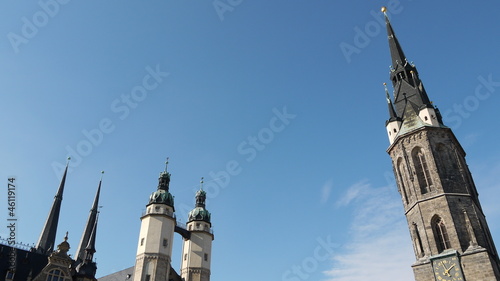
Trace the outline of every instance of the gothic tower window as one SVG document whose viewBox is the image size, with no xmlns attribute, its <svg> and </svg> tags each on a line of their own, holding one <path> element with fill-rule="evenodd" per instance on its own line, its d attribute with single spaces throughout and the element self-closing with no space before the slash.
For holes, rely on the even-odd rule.
<svg viewBox="0 0 500 281">
<path fill-rule="evenodd" d="M 432 221 L 432 226 L 438 251 L 441 252 L 447 249 L 451 248 L 450 243 L 445 224 L 442 218 L 438 216 L 435 216 Z"/>
<path fill-rule="evenodd" d="M 408 204 L 408 199 L 406 183 L 407 177 L 405 171 L 406 171 L 405 168 L 402 157 L 401 159 L 400 157 L 397 162 L 397 176 L 400 183 L 400 186 L 403 197 L 406 204 Z M 410 196 L 411 196 L 411 192 L 410 192 Z M 408 188 L 408 191 L 411 191 L 409 190 Z"/>
<path fill-rule="evenodd" d="M 427 163 L 426 158 L 421 148 L 418 147 L 413 150 L 412 155 L 413 160 L 415 168 L 415 173 L 421 190 L 422 194 L 424 194 L 430 191 L 431 191 L 432 183 Z"/>
</svg>

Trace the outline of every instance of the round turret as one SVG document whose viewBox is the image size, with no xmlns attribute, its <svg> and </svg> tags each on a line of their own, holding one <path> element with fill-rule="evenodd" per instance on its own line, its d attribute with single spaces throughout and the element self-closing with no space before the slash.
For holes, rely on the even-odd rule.
<svg viewBox="0 0 500 281">
<path fill-rule="evenodd" d="M 157 191 L 153 192 L 150 196 L 148 205 L 151 204 L 163 204 L 167 205 L 171 207 L 174 207 L 174 197 L 170 194 L 169 190 L 170 174 L 165 171 L 160 173 L 159 182 Z"/>
</svg>

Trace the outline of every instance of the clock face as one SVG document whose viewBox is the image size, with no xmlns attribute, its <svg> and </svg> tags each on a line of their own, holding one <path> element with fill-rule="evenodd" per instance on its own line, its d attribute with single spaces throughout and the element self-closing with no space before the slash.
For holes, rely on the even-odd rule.
<svg viewBox="0 0 500 281">
<path fill-rule="evenodd" d="M 433 261 L 433 266 L 435 277 L 437 281 L 464 281 L 462 273 L 459 259 L 455 256 L 448 257 L 437 259 Z"/>
</svg>

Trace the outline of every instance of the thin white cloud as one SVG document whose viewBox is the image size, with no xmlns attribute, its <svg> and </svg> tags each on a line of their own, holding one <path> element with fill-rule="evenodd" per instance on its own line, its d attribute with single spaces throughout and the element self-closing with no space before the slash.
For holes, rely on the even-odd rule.
<svg viewBox="0 0 500 281">
<path fill-rule="evenodd" d="M 321 190 L 321 204 L 323 204 L 327 202 L 330 196 L 333 186 L 333 179 L 328 179 L 324 184 Z"/>
<path fill-rule="evenodd" d="M 336 202 L 336 206 L 339 207 L 346 206 L 350 204 L 352 200 L 355 200 L 358 196 L 362 195 L 367 192 L 370 186 L 369 185 L 366 181 L 362 181 L 355 184 L 348 189 L 346 193 L 340 200 Z"/>
<path fill-rule="evenodd" d="M 354 217 L 350 228 L 351 238 L 345 245 L 339 254 L 333 256 L 333 268 L 325 272 L 328 281 L 354 281 L 365 280 L 376 281 L 395 280 L 406 281 L 414 280 L 411 265 L 415 260 L 405 218 L 398 193 L 392 188 L 387 187 L 379 188 L 373 188 L 365 180 L 355 184 L 348 189 L 344 197 L 337 202 L 337 206 L 343 207 L 349 205 L 355 209 Z"/>
</svg>

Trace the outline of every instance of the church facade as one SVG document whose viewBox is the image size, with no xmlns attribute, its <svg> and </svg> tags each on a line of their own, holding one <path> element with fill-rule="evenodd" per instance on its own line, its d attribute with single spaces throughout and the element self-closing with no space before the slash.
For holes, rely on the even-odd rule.
<svg viewBox="0 0 500 281">
<path fill-rule="evenodd" d="M 416 281 L 489 281 L 500 280 L 500 264 L 498 254 L 491 236 L 485 216 L 478 197 L 478 193 L 465 159 L 465 152 L 450 128 L 444 124 L 439 110 L 431 103 L 415 66 L 407 60 L 386 14 L 386 24 L 392 64 L 390 76 L 394 91 L 393 97 L 390 96 L 386 86 L 386 95 L 390 118 L 385 122 L 390 145 L 387 151 L 391 158 L 398 189 L 401 195 L 413 245 L 416 261 L 412 266 Z"/>
</svg>

